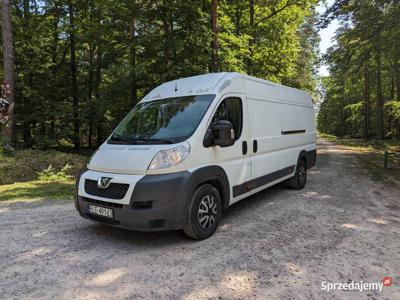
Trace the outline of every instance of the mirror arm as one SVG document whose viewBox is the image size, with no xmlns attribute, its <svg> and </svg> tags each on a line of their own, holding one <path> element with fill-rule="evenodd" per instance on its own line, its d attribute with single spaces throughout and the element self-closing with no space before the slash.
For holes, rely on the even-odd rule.
<svg viewBox="0 0 400 300">
<path fill-rule="evenodd" d="M 203 146 L 207 148 L 216 145 L 215 143 L 213 130 L 212 128 L 208 128 L 205 135 L 203 142 Z"/>
</svg>

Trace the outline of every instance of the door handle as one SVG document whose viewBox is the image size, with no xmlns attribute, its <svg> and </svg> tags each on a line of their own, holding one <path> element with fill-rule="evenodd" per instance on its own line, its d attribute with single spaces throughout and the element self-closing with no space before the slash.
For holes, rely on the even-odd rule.
<svg viewBox="0 0 400 300">
<path fill-rule="evenodd" d="M 257 140 L 253 140 L 253 151 L 255 154 L 258 150 L 258 144 Z"/>
<path fill-rule="evenodd" d="M 242 143 L 242 154 L 245 155 L 246 155 L 248 150 L 247 143 L 248 142 L 244 141 Z"/>
</svg>

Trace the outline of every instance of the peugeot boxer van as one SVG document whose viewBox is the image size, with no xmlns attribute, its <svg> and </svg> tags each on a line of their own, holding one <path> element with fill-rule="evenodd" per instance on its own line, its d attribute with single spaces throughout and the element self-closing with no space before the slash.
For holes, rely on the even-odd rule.
<svg viewBox="0 0 400 300">
<path fill-rule="evenodd" d="M 214 73 L 175 80 L 160 85 L 143 98 L 127 115 L 109 137 L 92 156 L 85 171 L 78 177 L 75 205 L 82 217 L 115 226 L 141 231 L 150 231 L 182 229 L 190 237 L 196 239 L 206 239 L 215 232 L 224 210 L 234 203 L 275 184 L 286 180 L 294 189 L 302 189 L 306 184 L 307 170 L 315 164 L 316 156 L 314 109 L 310 95 L 302 91 L 238 73 Z"/>
</svg>

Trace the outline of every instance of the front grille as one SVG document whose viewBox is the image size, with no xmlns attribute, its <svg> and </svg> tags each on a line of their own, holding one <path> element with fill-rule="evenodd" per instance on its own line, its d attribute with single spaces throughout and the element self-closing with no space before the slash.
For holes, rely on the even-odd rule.
<svg viewBox="0 0 400 300">
<path fill-rule="evenodd" d="M 103 189 L 98 188 L 97 183 L 97 181 L 88 179 L 86 179 L 85 182 L 85 189 L 86 193 L 92 195 L 105 198 L 114 199 L 123 199 L 126 194 L 130 184 L 110 183 L 110 184 L 107 188 Z"/>
</svg>

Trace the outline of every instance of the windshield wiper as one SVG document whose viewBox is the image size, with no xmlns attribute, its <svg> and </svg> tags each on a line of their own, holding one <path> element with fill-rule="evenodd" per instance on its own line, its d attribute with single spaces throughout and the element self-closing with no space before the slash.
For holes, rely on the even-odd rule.
<svg viewBox="0 0 400 300">
<path fill-rule="evenodd" d="M 159 144 L 173 144 L 174 142 L 170 140 L 166 139 L 162 139 L 144 138 L 127 138 L 117 134 L 114 134 L 110 139 L 111 142 L 121 143 L 136 144 L 146 144 L 150 143 Z"/>
<path fill-rule="evenodd" d="M 119 135 L 115 134 L 111 136 L 110 140 L 111 142 L 126 143 L 135 143 L 135 140 L 128 139 Z"/>
<path fill-rule="evenodd" d="M 173 144 L 174 142 L 170 140 L 166 139 L 161 139 L 145 138 L 136 138 L 131 140 L 132 141 L 137 141 L 146 143 L 150 143 L 165 144 Z"/>
</svg>

